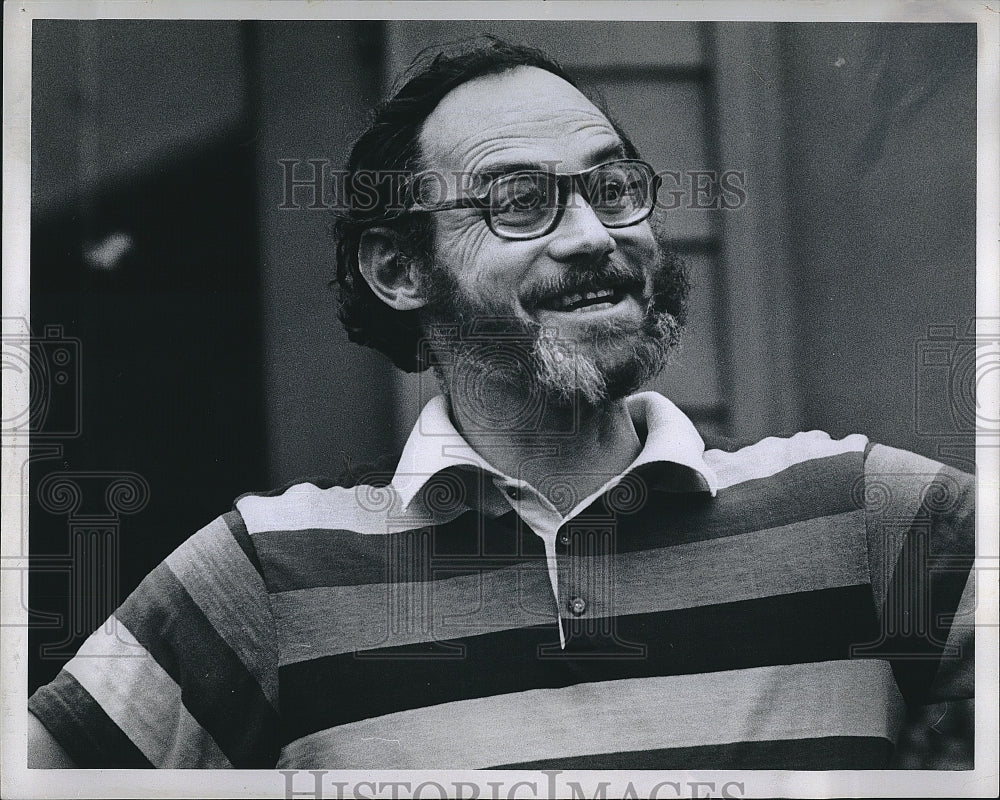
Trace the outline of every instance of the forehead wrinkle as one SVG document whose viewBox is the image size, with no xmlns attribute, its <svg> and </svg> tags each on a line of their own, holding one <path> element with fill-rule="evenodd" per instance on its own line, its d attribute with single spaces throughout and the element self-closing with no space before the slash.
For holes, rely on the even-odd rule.
<svg viewBox="0 0 1000 800">
<path fill-rule="evenodd" d="M 565 125 L 556 136 L 549 132 L 532 135 L 520 122 L 510 123 L 506 128 L 510 136 L 499 130 L 490 131 L 493 135 L 483 139 L 483 132 L 471 133 L 446 149 L 438 149 L 437 158 L 448 168 L 474 172 L 488 159 L 502 153 L 509 153 L 511 158 L 503 160 L 544 161 L 559 161 L 554 156 L 565 154 L 574 137 L 588 137 L 587 146 L 588 153 L 615 147 L 622 147 L 622 141 L 614 129 L 605 119 L 581 121 Z"/>
<path fill-rule="evenodd" d="M 515 87 L 529 79 L 535 68 L 518 68 L 498 76 L 485 76 L 458 87 L 445 97 L 424 122 L 419 137 L 424 156 L 424 168 L 468 170 L 494 148 L 520 149 L 529 157 L 521 160 L 552 160 L 558 153 L 531 153 L 532 147 L 558 145 L 566 149 L 574 136 L 587 137 L 606 133 L 609 139 L 619 144 L 620 138 L 607 117 L 577 89 L 561 79 L 543 71 L 531 78 L 531 91 L 514 91 Z M 549 98 L 532 90 L 539 87 L 544 91 L 547 85 L 555 88 Z"/>
<path fill-rule="evenodd" d="M 512 112 L 506 113 L 492 112 L 497 118 L 492 120 L 487 117 L 481 117 L 476 120 L 476 127 L 463 133 L 448 150 L 452 150 L 464 143 L 485 137 L 490 138 L 513 136 L 532 138 L 542 135 L 554 124 L 561 134 L 582 132 L 593 128 L 604 129 L 613 134 L 615 130 L 606 117 L 595 108 L 590 111 L 582 113 L 570 110 L 554 111 L 534 107 L 535 118 L 519 116 Z M 450 130 L 454 132 L 458 126 L 453 126 Z"/>
</svg>

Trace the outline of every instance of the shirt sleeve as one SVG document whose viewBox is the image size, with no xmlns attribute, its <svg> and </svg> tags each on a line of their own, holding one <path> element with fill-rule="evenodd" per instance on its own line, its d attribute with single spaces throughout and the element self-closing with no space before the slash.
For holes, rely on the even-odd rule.
<svg viewBox="0 0 1000 800">
<path fill-rule="evenodd" d="M 881 445 L 871 445 L 866 456 L 863 486 L 870 576 L 881 630 L 877 641 L 859 645 L 857 655 L 889 659 L 903 695 L 909 703 L 924 704 L 973 697 L 973 622 L 975 579 L 973 568 L 975 553 L 975 477 L 915 454 Z"/>
<path fill-rule="evenodd" d="M 277 651 L 273 615 L 250 538 L 237 511 L 233 511 L 201 529 L 156 567 L 99 630 L 92 634 L 51 683 L 38 689 L 29 700 L 29 708 L 81 768 L 272 768 L 279 753 L 277 701 Z"/>
</svg>

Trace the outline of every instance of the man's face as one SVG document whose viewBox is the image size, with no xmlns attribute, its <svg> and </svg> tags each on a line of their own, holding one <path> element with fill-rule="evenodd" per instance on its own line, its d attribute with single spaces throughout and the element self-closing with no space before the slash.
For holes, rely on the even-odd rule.
<svg viewBox="0 0 1000 800">
<path fill-rule="evenodd" d="M 664 298 L 677 294 L 674 282 L 684 274 L 646 221 L 625 228 L 607 229 L 584 200 L 574 193 L 554 230 L 536 239 L 506 240 L 491 232 L 480 209 L 455 209 L 434 214 L 433 264 L 428 271 L 427 286 L 431 298 L 425 317 L 429 323 L 461 323 L 465 335 L 475 321 L 485 319 L 496 343 L 530 342 L 531 369 L 512 369 L 510 381 L 533 380 L 549 398 L 570 402 L 579 396 L 593 404 L 624 395 L 659 371 L 679 332 L 675 318 L 662 307 Z M 531 168 L 574 173 L 623 156 L 622 141 L 606 117 L 574 87 L 545 70 L 521 66 L 504 74 L 472 80 L 449 93 L 425 122 L 420 139 L 425 168 L 447 177 L 446 199 L 460 195 L 459 181 L 488 173 Z M 497 374 L 511 358 L 496 346 L 484 347 L 482 326 L 471 345 L 456 348 L 462 357 L 476 359 L 486 374 Z M 588 304 L 587 293 L 599 295 Z"/>
</svg>

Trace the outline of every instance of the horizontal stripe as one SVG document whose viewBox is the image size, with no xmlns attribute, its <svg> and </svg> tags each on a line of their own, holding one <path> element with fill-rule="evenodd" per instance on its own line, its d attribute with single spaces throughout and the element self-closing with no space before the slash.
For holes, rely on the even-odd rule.
<svg viewBox="0 0 1000 800">
<path fill-rule="evenodd" d="M 832 516 L 858 510 L 857 500 L 851 490 L 858 477 L 859 463 L 854 453 L 791 467 L 778 476 L 759 481 L 750 481 L 720 492 L 715 499 L 705 493 L 681 494 L 643 487 L 640 493 L 647 500 L 628 512 L 615 507 L 611 492 L 563 526 L 565 530 L 603 525 L 613 529 L 619 552 L 647 550 L 673 544 L 720 538 L 785 526 L 815 518 Z M 517 559 L 543 556 L 538 537 L 512 513 L 490 521 L 473 512 L 464 513 L 446 524 L 390 533 L 385 527 L 381 537 L 348 530 L 268 531 L 253 536 L 264 567 L 267 584 L 271 592 L 319 586 L 383 583 L 430 566 L 452 557 L 497 555 L 498 567 Z M 474 569 L 492 568 L 489 563 L 475 565 Z M 331 517 L 327 524 L 341 523 Z"/>
<path fill-rule="evenodd" d="M 720 502 L 713 502 L 709 494 L 695 493 L 692 519 L 677 522 L 682 535 L 692 525 L 709 524 L 708 536 L 723 534 L 734 525 L 737 532 L 766 529 L 815 516 L 826 516 L 857 507 L 850 492 L 862 464 L 858 452 L 838 452 L 831 446 L 832 454 L 800 463 L 785 464 L 783 471 L 754 478 L 741 475 L 741 481 L 727 483 L 728 490 L 719 494 Z M 276 497 L 244 496 L 237 504 L 267 569 L 266 552 L 274 552 L 276 548 L 259 542 L 260 535 L 270 532 L 313 531 L 335 531 L 339 536 L 350 532 L 361 536 L 384 535 L 428 525 L 431 520 L 441 525 L 461 516 L 464 525 L 481 518 L 479 514 L 469 514 L 465 504 L 450 498 L 436 520 L 401 513 L 399 499 L 390 487 L 319 488 L 311 484 L 298 484 Z M 647 484 L 647 473 L 640 471 L 632 474 L 643 485 L 641 494 L 648 499 L 634 516 L 652 515 L 662 523 L 665 502 L 670 511 L 681 511 L 676 493 L 659 491 Z M 613 490 L 589 506 L 584 515 L 601 514 L 620 519 Z M 830 491 L 837 486 L 844 487 L 843 492 Z"/>
<path fill-rule="evenodd" d="M 882 655 L 892 658 L 897 681 L 908 701 L 917 704 L 930 702 L 928 695 L 939 669 L 944 664 L 955 670 L 955 662 L 972 658 L 972 651 L 961 652 L 948 644 L 951 616 L 957 611 L 973 560 L 971 553 L 964 559 L 953 555 L 947 569 L 934 568 L 933 525 L 930 530 L 915 528 L 906 539 L 887 589 L 887 596 L 882 618 L 881 635 L 877 644 L 863 649 L 863 654 L 877 656 Z"/>
<path fill-rule="evenodd" d="M 734 452 L 712 450 L 705 452 L 705 461 L 714 470 L 719 482 L 719 488 L 728 488 L 745 481 L 759 480 L 773 476 L 796 464 L 852 453 L 857 454 L 863 452 L 868 443 L 868 438 L 857 433 L 838 440 L 832 439 L 829 434 L 822 431 L 814 430 L 797 433 L 790 437 L 768 437 L 752 445 L 744 447 Z"/>
<path fill-rule="evenodd" d="M 739 742 L 730 744 L 597 754 L 573 758 L 540 760 L 495 766 L 494 769 L 542 770 L 547 769 L 580 770 L 693 770 L 706 769 L 785 770 L 811 771 L 822 770 L 882 770 L 890 768 L 894 747 L 893 742 L 877 737 L 821 737 L 759 742 Z M 669 781 L 661 791 L 661 796 L 666 796 L 671 787 Z"/>
<path fill-rule="evenodd" d="M 562 596 L 584 596 L 587 600 L 586 611 L 578 618 L 583 619 L 666 611 L 860 584 L 868 582 L 868 570 L 864 553 L 863 512 L 853 511 L 830 517 L 808 520 L 778 528 L 636 552 L 620 553 L 612 557 L 595 556 L 563 559 Z M 601 548 L 600 535 L 587 537 L 591 547 Z M 570 615 L 563 603 L 562 615 Z M 610 542 L 619 537 L 608 536 Z"/>
<path fill-rule="evenodd" d="M 876 639 L 876 625 L 869 587 L 853 586 L 672 611 L 617 617 L 607 630 L 589 620 L 565 620 L 566 650 L 560 650 L 556 626 L 552 624 L 414 646 L 322 657 L 281 667 L 283 741 L 288 742 L 325 728 L 404 710 L 531 689 L 564 687 L 583 682 L 714 672 L 774 665 L 846 659 L 853 644 Z M 331 687 L 319 693 L 315 687 Z"/>
<path fill-rule="evenodd" d="M 859 478 L 861 465 L 857 454 L 851 453 L 795 465 L 772 477 L 744 482 L 721 490 L 714 499 L 704 494 L 682 494 L 652 490 L 648 501 L 632 513 L 613 516 L 602 510 L 584 513 L 581 517 L 599 520 L 602 515 L 614 520 L 620 550 L 639 550 L 671 544 L 710 539 L 786 526 L 798 522 L 858 510 L 859 504 L 851 489 Z"/>
<path fill-rule="evenodd" d="M 390 581 L 423 580 L 428 567 L 433 563 L 455 559 L 476 558 L 476 564 L 468 570 L 470 574 L 482 569 L 499 568 L 531 558 L 543 558 L 544 552 L 540 539 L 524 524 L 520 524 L 512 511 L 496 519 L 486 519 L 474 512 L 467 512 L 451 522 L 374 536 L 346 530 L 317 530 L 266 532 L 254 535 L 254 542 L 266 568 L 266 583 L 271 592 L 335 585 L 381 584 Z"/>
<path fill-rule="evenodd" d="M 586 683 L 559 689 L 543 689 L 444 704 L 382 716 L 314 733 L 285 747 L 279 764 L 290 767 L 322 766 L 351 769 L 478 769 L 507 763 L 594 756 L 599 754 L 810 737 L 876 737 L 893 740 L 904 710 L 888 665 L 879 661 L 837 661 L 695 675 Z"/>
<path fill-rule="evenodd" d="M 281 495 L 269 497 L 250 495 L 241 498 L 235 503 L 251 536 L 266 531 L 288 531 L 321 528 L 342 528 L 365 534 L 383 534 L 402 527 L 415 527 L 428 522 L 425 518 L 404 514 L 400 500 L 392 486 L 380 487 L 363 484 L 348 488 L 336 486 L 322 489 L 308 482 L 289 487 Z M 463 508 L 454 506 L 451 515 L 462 512 Z"/>
<path fill-rule="evenodd" d="M 276 737 L 277 714 L 254 677 L 222 638 L 167 565 L 163 563 L 145 578 L 116 613 L 172 679 L 182 687 L 185 707 L 214 738 L 235 767 L 260 767 L 273 765 L 278 749 Z"/>
<path fill-rule="evenodd" d="M 108 715 L 136 745 L 153 765 L 159 768 L 226 768 L 232 765 L 213 738 L 191 715 L 182 702 L 181 689 L 134 637 L 122 621 L 116 620 L 110 633 L 103 627 L 86 640 L 76 656 L 64 667 L 102 707 Z"/>
<path fill-rule="evenodd" d="M 474 636 L 517 628 L 555 623 L 556 607 L 545 566 L 541 562 L 429 582 L 325 587 L 279 593 L 272 597 L 279 638 L 282 666 L 299 661 L 343 653 Z"/>
<path fill-rule="evenodd" d="M 236 505 L 251 536 L 263 531 L 274 530 L 296 530 L 340 526 L 362 533 L 386 533 L 386 512 L 393 507 L 399 508 L 399 502 L 392 487 L 331 487 L 322 489 L 308 482 L 287 487 L 282 494 L 274 496 L 247 495 L 239 499 Z"/>
<path fill-rule="evenodd" d="M 238 511 L 235 509 L 223 515 L 222 519 L 229 529 L 234 539 L 254 568 L 259 574 L 263 575 L 263 569 L 244 521 Z"/>
<path fill-rule="evenodd" d="M 655 612 L 865 583 L 867 579 L 862 511 L 827 518 L 812 520 L 778 529 L 609 557 L 562 558 L 559 567 L 568 586 L 560 593 L 565 597 L 584 595 L 589 599 L 585 618 Z M 436 572 L 440 579 L 428 584 L 419 582 L 326 587 L 278 593 L 273 596 L 283 666 L 301 660 L 378 647 L 407 645 L 426 641 L 462 638 L 552 622 L 556 609 L 544 563 L 538 562 L 451 578 L 446 567 Z M 596 587 L 596 594 L 568 585 L 573 580 L 578 587 Z"/>
<path fill-rule="evenodd" d="M 166 559 L 166 563 L 214 629 L 253 676 L 272 706 L 277 707 L 277 649 L 272 616 L 266 588 L 262 579 L 234 538 L 224 520 L 218 519 L 189 539 Z"/>
<path fill-rule="evenodd" d="M 70 673 L 63 668 L 51 683 L 38 689 L 28 700 L 28 710 L 39 719 L 79 768 L 139 769 L 153 767 L 152 763 Z M 29 764 L 33 756 L 29 753 Z"/>
</svg>

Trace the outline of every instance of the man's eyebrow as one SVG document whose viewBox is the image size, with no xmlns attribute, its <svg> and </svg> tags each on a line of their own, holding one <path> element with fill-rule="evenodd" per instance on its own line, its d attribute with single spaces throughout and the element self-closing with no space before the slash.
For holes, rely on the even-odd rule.
<svg viewBox="0 0 1000 800">
<path fill-rule="evenodd" d="M 493 162 L 472 171 L 470 175 L 478 181 L 486 181 L 516 172 L 527 171 L 552 171 L 561 172 L 558 161 L 503 161 Z M 625 158 L 625 145 L 620 141 L 594 151 L 586 161 L 593 167 L 612 159 Z"/>
</svg>

